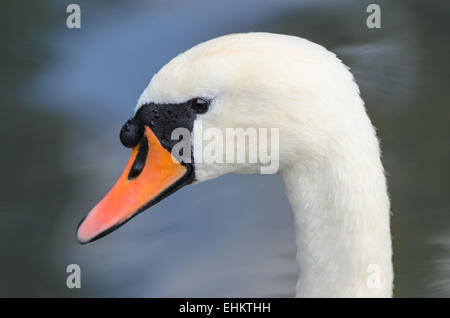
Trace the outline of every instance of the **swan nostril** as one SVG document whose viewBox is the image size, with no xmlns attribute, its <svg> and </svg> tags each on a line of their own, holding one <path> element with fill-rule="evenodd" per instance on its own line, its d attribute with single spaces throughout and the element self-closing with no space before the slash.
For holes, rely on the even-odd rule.
<svg viewBox="0 0 450 318">
<path fill-rule="evenodd" d="M 144 132 L 144 126 L 139 120 L 135 118 L 130 118 L 122 127 L 120 133 L 120 139 L 122 143 L 125 147 L 130 148 L 135 147 L 139 142 Z"/>
<path fill-rule="evenodd" d="M 128 175 L 128 180 L 132 180 L 140 175 L 140 174 L 144 168 L 146 162 L 149 149 L 148 144 L 147 138 L 145 136 L 141 139 L 139 148 L 138 153 Z"/>
</svg>

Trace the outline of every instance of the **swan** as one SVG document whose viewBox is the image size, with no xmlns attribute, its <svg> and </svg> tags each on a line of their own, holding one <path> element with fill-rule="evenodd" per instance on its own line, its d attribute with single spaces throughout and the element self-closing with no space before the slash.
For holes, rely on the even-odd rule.
<svg viewBox="0 0 450 318">
<path fill-rule="evenodd" d="M 260 171 L 263 163 L 206 162 L 201 159 L 201 129 L 213 128 L 223 132 L 228 128 L 278 128 L 279 134 L 278 163 L 286 194 L 294 214 L 299 275 L 296 288 L 296 297 L 391 297 L 393 280 L 392 251 L 390 228 L 390 204 L 378 140 L 351 72 L 335 55 L 319 45 L 300 37 L 268 33 L 246 33 L 222 36 L 197 45 L 174 58 L 154 75 L 138 100 L 133 116 L 125 123 L 120 132 L 121 143 L 131 149 L 131 157 L 118 181 L 107 194 L 78 225 L 77 238 L 82 245 L 91 242 L 109 233 L 136 215 L 185 185 L 202 182 L 228 173 L 254 173 Z M 179 140 L 173 140 L 173 131 L 180 127 L 192 133 L 188 140 L 193 160 L 177 160 L 171 152 Z"/>
</svg>

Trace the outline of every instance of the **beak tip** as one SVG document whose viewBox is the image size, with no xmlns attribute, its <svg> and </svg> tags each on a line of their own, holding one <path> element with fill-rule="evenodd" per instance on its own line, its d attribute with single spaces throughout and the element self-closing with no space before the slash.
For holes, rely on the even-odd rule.
<svg viewBox="0 0 450 318">
<path fill-rule="evenodd" d="M 78 243 L 82 245 L 85 245 L 89 243 L 91 241 L 87 240 L 80 238 L 80 237 L 78 234 L 76 238 Z"/>
<path fill-rule="evenodd" d="M 92 241 L 88 238 L 82 236 L 84 235 L 81 235 L 80 230 L 81 227 L 85 218 L 83 218 L 79 223 L 77 227 L 76 234 L 76 240 L 77 240 L 79 244 L 84 245 L 90 242 Z"/>
</svg>

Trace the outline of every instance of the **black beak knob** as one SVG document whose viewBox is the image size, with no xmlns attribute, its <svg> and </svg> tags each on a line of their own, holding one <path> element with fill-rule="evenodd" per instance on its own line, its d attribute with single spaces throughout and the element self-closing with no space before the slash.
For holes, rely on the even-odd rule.
<svg viewBox="0 0 450 318">
<path fill-rule="evenodd" d="M 130 119 L 122 126 L 120 133 L 120 138 L 121 142 L 124 146 L 128 148 L 132 148 L 136 146 L 139 142 L 144 132 L 144 125 L 136 118 L 134 117 Z"/>
</svg>

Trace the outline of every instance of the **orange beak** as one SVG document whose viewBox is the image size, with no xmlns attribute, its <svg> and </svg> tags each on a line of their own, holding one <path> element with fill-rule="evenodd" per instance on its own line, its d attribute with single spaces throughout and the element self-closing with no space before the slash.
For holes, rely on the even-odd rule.
<svg viewBox="0 0 450 318">
<path fill-rule="evenodd" d="M 190 181 L 191 169 L 177 162 L 168 151 L 161 144 L 153 132 L 146 126 L 145 131 L 140 143 L 132 149 L 130 158 L 122 174 L 114 186 L 107 194 L 90 212 L 80 224 L 77 231 L 77 239 L 82 244 L 91 242 L 113 231 L 139 213 L 158 202 Z"/>
</svg>

